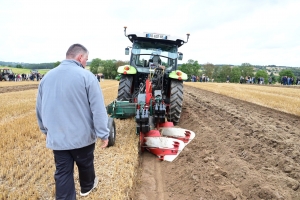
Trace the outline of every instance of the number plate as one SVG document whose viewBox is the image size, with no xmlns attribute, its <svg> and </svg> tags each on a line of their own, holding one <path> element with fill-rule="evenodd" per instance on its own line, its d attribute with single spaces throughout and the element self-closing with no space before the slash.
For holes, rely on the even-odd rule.
<svg viewBox="0 0 300 200">
<path fill-rule="evenodd" d="M 146 37 L 148 38 L 159 39 L 167 39 L 167 35 L 152 33 L 146 33 Z"/>
</svg>

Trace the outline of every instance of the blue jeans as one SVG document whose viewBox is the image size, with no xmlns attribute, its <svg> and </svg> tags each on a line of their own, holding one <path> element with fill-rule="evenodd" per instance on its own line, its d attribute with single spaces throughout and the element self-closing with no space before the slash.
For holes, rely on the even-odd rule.
<svg viewBox="0 0 300 200">
<path fill-rule="evenodd" d="M 93 188 L 95 176 L 94 163 L 94 155 L 95 143 L 90 145 L 82 148 L 69 150 L 53 150 L 56 168 L 55 175 L 54 174 L 56 189 L 56 199 L 72 200 L 76 200 L 76 195 L 74 179 L 74 163 L 75 161 L 78 168 L 79 180 L 82 194 L 88 191 Z"/>
</svg>

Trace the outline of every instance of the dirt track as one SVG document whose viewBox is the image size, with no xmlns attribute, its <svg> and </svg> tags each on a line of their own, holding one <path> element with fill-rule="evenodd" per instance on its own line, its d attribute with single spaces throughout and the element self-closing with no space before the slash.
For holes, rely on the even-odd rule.
<svg viewBox="0 0 300 200">
<path fill-rule="evenodd" d="M 283 113 L 278 111 L 206 91 L 187 86 L 185 86 L 183 110 L 179 126 L 194 131 L 196 135 L 195 139 L 188 145 L 175 161 L 171 163 L 158 161 L 154 155 L 145 152 L 142 157 L 142 173 L 136 191 L 134 199 L 152 200 L 183 199 L 271 199 L 300 199 L 300 190 L 299 186 L 300 178 L 300 117 Z"/>
<path fill-rule="evenodd" d="M 8 86 L 0 87 L 0 93 L 13 92 L 21 91 L 25 90 L 36 89 L 38 88 L 38 84 L 34 84 L 30 85 L 22 85 L 12 86 Z"/>
</svg>

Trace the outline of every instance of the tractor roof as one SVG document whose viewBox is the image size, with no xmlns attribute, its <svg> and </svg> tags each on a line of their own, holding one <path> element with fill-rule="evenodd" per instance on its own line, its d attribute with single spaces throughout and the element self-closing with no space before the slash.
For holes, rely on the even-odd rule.
<svg viewBox="0 0 300 200">
<path fill-rule="evenodd" d="M 173 36 L 165 34 L 156 33 L 144 32 L 136 32 L 134 33 L 129 33 L 127 36 L 129 40 L 133 43 L 134 40 L 152 41 L 160 42 L 164 43 L 177 45 L 178 47 L 182 46 L 185 42 L 183 38 L 181 37 Z"/>
</svg>

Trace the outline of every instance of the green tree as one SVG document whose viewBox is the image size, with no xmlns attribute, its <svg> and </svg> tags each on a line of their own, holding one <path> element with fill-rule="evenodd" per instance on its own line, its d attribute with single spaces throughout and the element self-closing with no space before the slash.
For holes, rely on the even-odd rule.
<svg viewBox="0 0 300 200">
<path fill-rule="evenodd" d="M 213 75 L 215 70 L 215 66 L 213 64 L 209 63 L 206 64 L 202 66 L 203 68 L 203 73 L 210 78 L 214 78 Z"/>
<path fill-rule="evenodd" d="M 221 82 L 220 74 L 221 68 L 220 66 L 215 66 L 215 67 L 212 77 L 213 78 L 215 82 Z"/>
<path fill-rule="evenodd" d="M 54 63 L 54 68 L 60 65 L 60 63 L 62 62 L 58 61 Z"/>
<path fill-rule="evenodd" d="M 258 70 L 255 75 L 255 79 L 258 80 L 258 78 L 264 78 L 264 82 L 267 83 L 268 81 L 268 74 L 266 70 Z"/>
<path fill-rule="evenodd" d="M 273 70 L 270 74 L 270 76 L 272 79 L 272 83 L 275 83 L 276 81 L 276 77 L 273 72 Z"/>
<path fill-rule="evenodd" d="M 98 74 L 100 71 L 100 67 L 102 63 L 102 60 L 98 58 L 94 59 L 93 59 L 90 65 L 90 71 L 94 74 Z"/>
<path fill-rule="evenodd" d="M 234 67 L 231 69 L 230 78 L 230 82 L 238 83 L 240 82 L 241 72 L 241 68 L 239 67 Z"/>
<path fill-rule="evenodd" d="M 254 70 L 253 66 L 249 63 L 242 63 L 241 68 L 240 66 L 241 70 L 241 75 L 244 77 L 248 76 L 253 77 L 254 75 Z"/>
<path fill-rule="evenodd" d="M 105 77 L 106 78 L 111 79 L 116 77 L 117 73 L 117 61 L 115 60 L 105 60 L 101 62 L 103 67 L 101 71 Z"/>
<path fill-rule="evenodd" d="M 15 68 L 23 68 L 23 66 L 19 64 L 15 66 L 17 67 Z"/>
<path fill-rule="evenodd" d="M 231 72 L 231 66 L 222 66 L 219 73 L 219 78 L 218 82 L 226 82 L 227 75 L 228 77 L 229 75 L 230 79 L 230 83 L 231 82 L 231 78 L 230 76 Z"/>
<path fill-rule="evenodd" d="M 182 71 L 188 75 L 188 77 L 191 77 L 191 75 L 200 76 L 199 71 L 201 67 L 198 63 L 198 61 L 195 61 L 190 59 L 187 63 L 185 63 L 178 67 L 178 69 Z"/>
<path fill-rule="evenodd" d="M 283 76 L 292 77 L 293 77 L 295 81 L 296 78 L 294 74 L 291 70 L 287 69 L 284 69 L 279 72 L 278 82 L 281 82 Z"/>
</svg>

